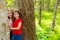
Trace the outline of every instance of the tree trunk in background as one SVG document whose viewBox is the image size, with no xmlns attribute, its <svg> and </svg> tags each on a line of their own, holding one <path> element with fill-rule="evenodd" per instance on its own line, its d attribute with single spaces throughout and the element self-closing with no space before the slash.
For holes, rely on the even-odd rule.
<svg viewBox="0 0 60 40">
<path fill-rule="evenodd" d="M 43 4 L 42 6 L 42 2 L 44 1 L 40 0 L 39 7 L 40 5 L 39 12 L 39 24 L 41 27 L 41 20 L 42 8 Z"/>
<path fill-rule="evenodd" d="M 47 0 L 47 7 L 46 7 L 49 12 L 50 3 L 50 0 Z"/>
<path fill-rule="evenodd" d="M 36 0 L 34 0 L 34 5 L 36 5 Z"/>
<path fill-rule="evenodd" d="M 10 32 L 8 25 L 7 18 L 8 17 L 7 14 L 7 10 L 5 0 L 0 0 L 0 40 L 10 40 L 10 36 L 9 32 Z"/>
<path fill-rule="evenodd" d="M 54 28 L 55 24 L 56 17 L 57 15 L 57 11 L 59 0 L 56 0 L 56 2 L 54 8 L 54 14 L 52 24 L 52 28 Z"/>
<path fill-rule="evenodd" d="M 44 10 L 44 0 L 42 0 L 42 7 Z"/>
<path fill-rule="evenodd" d="M 21 16 L 23 20 L 23 40 L 35 40 L 35 33 L 36 35 L 35 30 L 35 22 L 34 9 L 34 2 L 33 1 L 35 0 L 18 0 L 19 5 L 19 9 L 21 13 Z"/>
</svg>

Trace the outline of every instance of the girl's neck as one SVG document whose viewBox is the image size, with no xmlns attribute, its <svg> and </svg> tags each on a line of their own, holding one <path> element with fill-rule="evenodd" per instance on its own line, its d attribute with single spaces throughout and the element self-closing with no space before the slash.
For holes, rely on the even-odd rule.
<svg viewBox="0 0 60 40">
<path fill-rule="evenodd" d="M 18 19 L 20 18 L 15 18 Z"/>
</svg>

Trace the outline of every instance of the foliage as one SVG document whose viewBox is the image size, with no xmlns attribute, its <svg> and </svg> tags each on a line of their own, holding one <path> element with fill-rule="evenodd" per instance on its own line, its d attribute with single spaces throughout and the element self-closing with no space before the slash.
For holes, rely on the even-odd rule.
<svg viewBox="0 0 60 40">
<path fill-rule="evenodd" d="M 60 17 L 59 19 L 60 15 L 59 13 L 58 13 L 56 21 L 56 25 L 54 29 L 54 31 L 52 31 L 51 27 L 52 21 L 53 13 L 49 12 L 48 14 L 45 9 L 43 14 L 42 12 L 42 23 L 41 27 L 38 23 L 39 19 L 38 14 L 39 13 L 35 11 L 35 15 L 36 19 L 35 18 L 36 24 L 36 40 L 60 40 L 60 31 L 59 33 L 60 29 L 59 30 L 60 26 L 59 28 L 60 25 Z"/>
<path fill-rule="evenodd" d="M 6 0 L 7 6 L 8 7 L 10 7 L 14 5 L 15 4 L 15 0 Z"/>
</svg>

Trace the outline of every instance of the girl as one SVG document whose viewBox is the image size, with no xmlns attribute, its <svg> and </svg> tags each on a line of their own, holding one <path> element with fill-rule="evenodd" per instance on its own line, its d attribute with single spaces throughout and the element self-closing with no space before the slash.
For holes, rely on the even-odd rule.
<svg viewBox="0 0 60 40">
<path fill-rule="evenodd" d="M 10 26 L 12 23 L 12 18 L 13 10 L 9 9 L 8 12 L 8 25 Z"/>
<path fill-rule="evenodd" d="M 12 18 L 13 10 L 9 9 L 8 12 L 8 24 L 9 28 L 12 23 Z M 11 29 L 10 31 L 10 40 L 12 36 L 12 34 Z"/>
<path fill-rule="evenodd" d="M 12 40 L 22 40 L 22 19 L 20 17 L 20 12 L 16 10 L 15 12 L 14 10 L 14 15 L 13 26 L 10 27 L 12 28 L 10 28 L 12 31 Z"/>
</svg>

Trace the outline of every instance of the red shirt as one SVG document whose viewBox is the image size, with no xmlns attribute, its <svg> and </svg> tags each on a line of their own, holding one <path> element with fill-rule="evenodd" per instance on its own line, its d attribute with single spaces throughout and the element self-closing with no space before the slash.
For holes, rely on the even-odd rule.
<svg viewBox="0 0 60 40">
<path fill-rule="evenodd" d="M 18 23 L 23 21 L 22 20 L 21 18 L 18 19 L 14 20 L 13 23 L 13 28 L 14 28 L 18 27 Z M 22 34 L 22 25 L 21 28 L 18 30 L 12 30 L 12 33 L 15 34 Z"/>
</svg>

